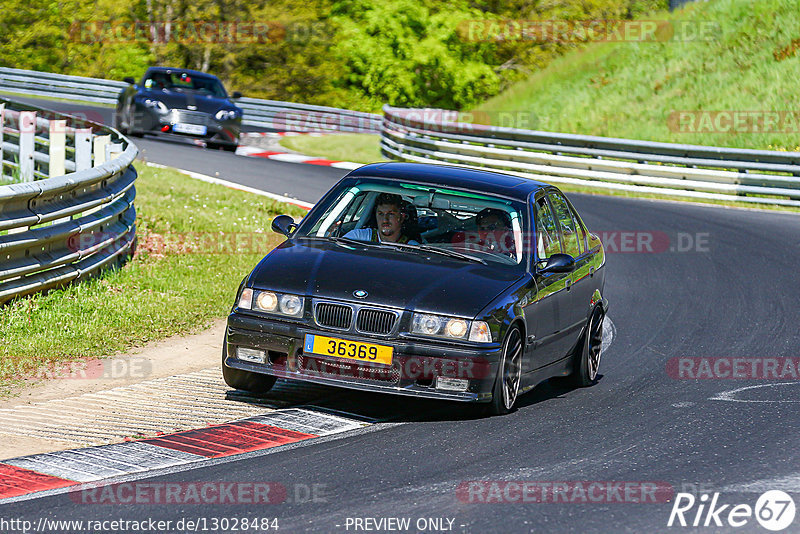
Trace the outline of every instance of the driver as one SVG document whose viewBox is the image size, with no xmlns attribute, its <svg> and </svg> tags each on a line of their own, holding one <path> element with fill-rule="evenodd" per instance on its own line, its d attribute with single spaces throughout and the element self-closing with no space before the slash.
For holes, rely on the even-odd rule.
<svg viewBox="0 0 800 534">
<path fill-rule="evenodd" d="M 404 243 L 418 245 L 417 241 L 411 239 L 403 233 L 403 224 L 408 216 L 403 209 L 403 200 L 400 195 L 389 193 L 380 193 L 375 202 L 375 216 L 377 228 L 364 228 L 351 230 L 343 237 L 362 241 Z"/>
</svg>

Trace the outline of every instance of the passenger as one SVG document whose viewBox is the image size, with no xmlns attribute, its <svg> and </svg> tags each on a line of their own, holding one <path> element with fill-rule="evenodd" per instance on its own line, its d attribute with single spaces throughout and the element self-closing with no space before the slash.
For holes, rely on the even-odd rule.
<svg viewBox="0 0 800 534">
<path fill-rule="evenodd" d="M 409 238 L 409 236 L 403 233 L 403 225 L 409 215 L 403 209 L 404 201 L 400 195 L 388 193 L 380 193 L 375 202 L 375 216 L 377 228 L 364 228 L 351 230 L 343 237 L 363 241 L 405 243 L 415 245 L 419 245 L 418 241 Z"/>
<path fill-rule="evenodd" d="M 515 249 L 513 236 L 511 230 L 511 222 L 509 214 L 503 210 L 492 208 L 486 208 L 477 213 L 476 217 L 476 221 L 479 231 L 477 245 L 487 252 L 503 253 L 515 257 L 514 251 Z"/>
</svg>

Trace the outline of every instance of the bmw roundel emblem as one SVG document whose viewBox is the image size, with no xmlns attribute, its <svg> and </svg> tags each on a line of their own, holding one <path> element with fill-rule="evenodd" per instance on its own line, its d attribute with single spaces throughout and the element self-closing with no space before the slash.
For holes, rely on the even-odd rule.
<svg viewBox="0 0 800 534">
<path fill-rule="evenodd" d="M 354 291 L 353 294 L 356 298 L 364 298 L 368 295 L 367 291 L 359 289 L 359 290 Z"/>
</svg>

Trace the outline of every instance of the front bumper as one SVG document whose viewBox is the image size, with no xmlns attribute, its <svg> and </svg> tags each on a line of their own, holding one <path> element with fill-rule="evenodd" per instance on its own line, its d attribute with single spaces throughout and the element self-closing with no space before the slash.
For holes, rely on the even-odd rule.
<svg viewBox="0 0 800 534">
<path fill-rule="evenodd" d="M 381 392 L 419 397 L 470 402 L 485 402 L 490 400 L 500 358 L 501 348 L 499 343 L 488 344 L 484 347 L 460 346 L 453 343 L 396 338 L 386 339 L 339 333 L 316 327 L 234 313 L 228 316 L 225 364 L 232 368 L 284 378 L 366 391 Z M 392 366 L 371 365 L 364 362 L 306 353 L 304 349 L 305 334 L 314 334 L 389 346 L 394 348 Z M 236 350 L 239 346 L 264 350 L 268 355 L 266 363 L 260 364 L 236 358 Z M 437 388 L 437 376 L 468 380 L 466 391 L 454 391 Z"/>
<path fill-rule="evenodd" d="M 137 129 L 141 128 L 145 133 L 158 135 L 165 134 L 189 137 L 223 144 L 238 145 L 241 130 L 241 119 L 236 119 L 220 121 L 210 114 L 192 111 L 172 109 L 167 114 L 161 114 L 150 108 L 140 107 L 138 111 Z M 205 134 L 176 132 L 174 128 L 176 124 L 182 124 L 201 127 L 205 128 Z M 168 130 L 164 131 L 165 126 Z"/>
</svg>

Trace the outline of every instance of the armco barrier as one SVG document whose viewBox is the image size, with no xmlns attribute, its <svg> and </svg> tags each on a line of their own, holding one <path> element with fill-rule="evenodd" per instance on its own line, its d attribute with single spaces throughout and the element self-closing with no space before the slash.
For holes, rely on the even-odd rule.
<svg viewBox="0 0 800 534">
<path fill-rule="evenodd" d="M 137 174 L 132 164 L 138 149 L 117 131 L 99 124 L 40 109 L 0 97 L 0 185 L 0 199 L 0 303 L 15 297 L 42 290 L 87 277 L 104 267 L 121 263 L 130 252 L 135 240 L 135 181 Z"/>
<path fill-rule="evenodd" d="M 800 153 L 737 149 L 641 141 L 526 130 L 455 122 L 459 112 L 433 109 L 403 109 L 384 106 L 384 119 L 381 136 L 381 153 L 392 159 L 485 168 L 554 183 L 563 183 L 595 188 L 625 190 L 676 196 L 792 206 L 800 206 Z"/>
<path fill-rule="evenodd" d="M 283 131 L 310 132 L 350 132 L 379 133 L 382 119 L 380 115 L 322 106 L 249 98 L 240 98 L 236 103 L 244 110 L 243 123 L 247 125 Z M 0 90 L 45 98 L 54 98 L 108 104 L 116 104 L 119 93 L 127 86 L 126 82 L 93 78 L 56 74 L 34 71 L 0 67 Z"/>
</svg>

